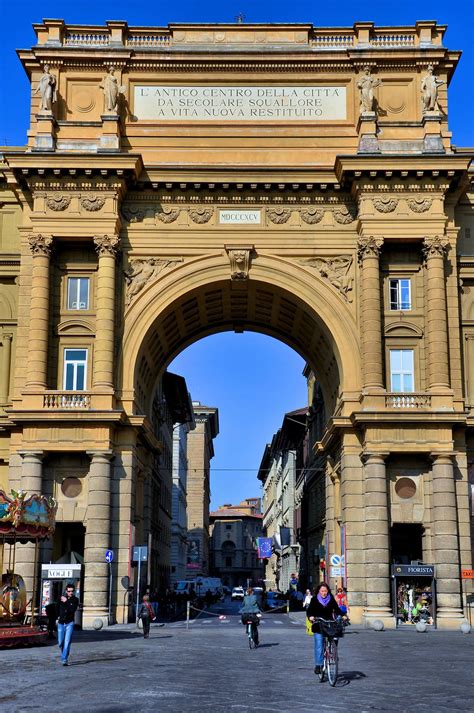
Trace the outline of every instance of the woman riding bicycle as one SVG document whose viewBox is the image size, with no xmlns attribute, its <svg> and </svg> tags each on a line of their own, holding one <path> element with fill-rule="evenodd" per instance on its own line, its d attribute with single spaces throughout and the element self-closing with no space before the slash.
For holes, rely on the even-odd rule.
<svg viewBox="0 0 474 713">
<path fill-rule="evenodd" d="M 256 595 L 252 587 L 248 587 L 245 594 L 241 607 L 239 611 L 242 615 L 242 622 L 245 626 L 250 620 L 252 627 L 252 634 L 255 644 L 258 645 L 258 622 L 257 615 L 261 613 L 261 609 Z"/>
<path fill-rule="evenodd" d="M 318 618 L 329 620 L 339 616 L 344 616 L 333 596 L 327 584 L 323 582 L 319 584 L 315 591 L 315 595 L 308 606 L 306 614 L 308 619 L 313 622 Z M 317 623 L 313 625 L 315 666 L 314 670 L 315 674 L 319 674 L 323 663 L 323 636 L 321 632 L 320 625 Z"/>
</svg>

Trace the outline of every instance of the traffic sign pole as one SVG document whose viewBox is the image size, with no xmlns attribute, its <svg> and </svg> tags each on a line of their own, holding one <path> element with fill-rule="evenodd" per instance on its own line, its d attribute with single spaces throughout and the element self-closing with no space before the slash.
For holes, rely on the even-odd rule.
<svg viewBox="0 0 474 713">
<path fill-rule="evenodd" d="M 109 627 L 112 623 L 112 564 L 110 560 L 108 564 L 109 568 L 109 606 L 108 616 L 109 622 L 108 620 Z"/>
</svg>

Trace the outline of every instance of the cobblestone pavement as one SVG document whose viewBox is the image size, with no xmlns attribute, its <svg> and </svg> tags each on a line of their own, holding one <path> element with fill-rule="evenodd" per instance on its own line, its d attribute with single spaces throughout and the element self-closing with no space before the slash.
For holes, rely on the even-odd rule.
<svg viewBox="0 0 474 713">
<path fill-rule="evenodd" d="M 320 711 L 345 711 L 349 713 L 381 711 L 417 713 L 439 711 L 473 711 L 473 692 L 474 636 L 453 632 L 431 632 L 421 635 L 414 631 L 376 632 L 350 629 L 340 644 L 340 679 L 335 689 L 320 682 L 313 672 L 312 638 L 306 635 L 303 624 L 284 615 L 268 614 L 260 627 L 261 647 L 250 652 L 237 615 L 221 621 L 216 617 L 195 620 L 188 631 L 181 622 L 163 627 L 152 626 L 150 639 L 144 640 L 133 626 L 114 627 L 102 632 L 76 632 L 74 637 L 69 668 L 61 667 L 56 646 L 0 651 L 0 712 L 52 711 L 109 713 L 132 711 L 149 712 L 224 713 L 314 713 Z"/>
</svg>

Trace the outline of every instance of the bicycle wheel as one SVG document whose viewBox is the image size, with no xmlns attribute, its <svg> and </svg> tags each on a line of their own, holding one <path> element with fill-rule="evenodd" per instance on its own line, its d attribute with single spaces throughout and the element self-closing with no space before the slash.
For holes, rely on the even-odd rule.
<svg viewBox="0 0 474 713">
<path fill-rule="evenodd" d="M 336 684 L 338 672 L 338 653 L 337 642 L 332 638 L 328 643 L 328 657 L 327 661 L 328 665 L 328 678 L 330 685 L 334 687 Z"/>
<path fill-rule="evenodd" d="M 253 625 L 249 624 L 247 626 L 247 633 L 248 637 L 249 647 L 251 649 L 255 648 L 255 642 L 253 637 L 252 626 Z"/>
</svg>

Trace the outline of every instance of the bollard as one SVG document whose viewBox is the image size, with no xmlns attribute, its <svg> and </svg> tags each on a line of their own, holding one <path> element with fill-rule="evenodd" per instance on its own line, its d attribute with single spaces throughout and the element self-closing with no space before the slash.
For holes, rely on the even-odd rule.
<svg viewBox="0 0 474 713">
<path fill-rule="evenodd" d="M 186 610 L 186 629 L 189 630 L 190 611 L 190 603 L 191 602 L 187 601 Z"/>
<path fill-rule="evenodd" d="M 287 600 L 286 605 L 286 611 L 287 615 L 289 615 L 290 609 L 290 600 Z"/>
</svg>

